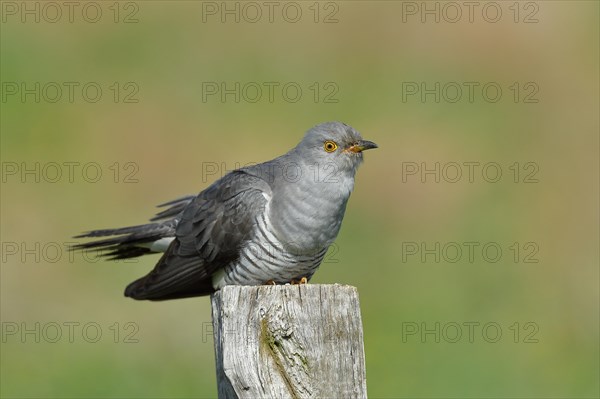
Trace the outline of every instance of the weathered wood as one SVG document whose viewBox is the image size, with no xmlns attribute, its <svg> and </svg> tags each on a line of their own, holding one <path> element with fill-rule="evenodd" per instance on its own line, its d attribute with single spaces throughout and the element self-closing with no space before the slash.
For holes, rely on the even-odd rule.
<svg viewBox="0 0 600 399">
<path fill-rule="evenodd" d="M 357 291 L 355 287 L 340 285 L 307 285 L 258 286 L 254 287 L 226 286 L 211 296 L 215 346 L 218 392 L 220 398 L 367 398 L 362 325 Z"/>
</svg>

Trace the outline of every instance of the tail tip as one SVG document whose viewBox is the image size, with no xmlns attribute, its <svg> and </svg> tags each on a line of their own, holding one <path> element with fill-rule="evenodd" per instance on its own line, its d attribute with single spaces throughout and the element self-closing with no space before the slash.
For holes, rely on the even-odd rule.
<svg viewBox="0 0 600 399">
<path fill-rule="evenodd" d="M 126 287 L 124 292 L 124 296 L 127 297 L 138 300 L 145 299 L 146 299 L 144 295 L 143 294 L 143 290 L 140 289 L 139 284 L 139 280 L 138 280 L 131 283 Z"/>
</svg>

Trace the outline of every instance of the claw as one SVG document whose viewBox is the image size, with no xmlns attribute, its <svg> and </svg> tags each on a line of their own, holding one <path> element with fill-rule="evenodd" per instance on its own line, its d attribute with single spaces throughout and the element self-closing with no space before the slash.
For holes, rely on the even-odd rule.
<svg viewBox="0 0 600 399">
<path fill-rule="evenodd" d="M 271 279 L 267 281 L 266 280 L 265 285 L 276 285 L 276 282 L 272 279 Z"/>
<path fill-rule="evenodd" d="M 306 277 L 302 277 L 302 278 L 298 280 L 294 279 L 289 282 L 293 285 L 301 285 L 306 284 L 308 283 L 308 279 Z"/>
</svg>

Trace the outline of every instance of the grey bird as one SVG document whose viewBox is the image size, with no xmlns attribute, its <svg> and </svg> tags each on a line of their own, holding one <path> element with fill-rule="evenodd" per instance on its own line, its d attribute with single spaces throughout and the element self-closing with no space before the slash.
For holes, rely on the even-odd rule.
<svg viewBox="0 0 600 399">
<path fill-rule="evenodd" d="M 89 231 L 76 237 L 109 237 L 73 246 L 75 250 L 104 249 L 103 255 L 113 259 L 130 258 L 160 252 L 165 252 L 150 273 L 126 286 L 125 296 L 140 300 L 164 300 L 208 295 L 226 285 L 240 285 L 283 284 L 293 282 L 307 282 L 315 272 L 339 232 L 349 197 L 353 189 L 355 174 L 363 159 L 362 151 L 378 147 L 374 142 L 364 140 L 354 128 L 339 122 L 329 122 L 315 126 L 308 131 L 298 145 L 285 154 L 270 161 L 238 169 L 226 174 L 196 196 L 189 195 L 158 206 L 167 208 L 156 215 L 149 224 L 121 228 Z"/>
</svg>

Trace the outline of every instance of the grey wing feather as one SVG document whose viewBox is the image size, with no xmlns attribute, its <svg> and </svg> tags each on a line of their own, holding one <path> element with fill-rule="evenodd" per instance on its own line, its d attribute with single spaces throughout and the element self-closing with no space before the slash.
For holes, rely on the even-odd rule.
<svg viewBox="0 0 600 399">
<path fill-rule="evenodd" d="M 168 208 L 158 213 L 152 218 L 149 220 L 154 221 L 175 217 L 181 213 L 190 202 L 193 201 L 196 195 L 189 195 L 158 205 L 159 209 L 160 208 L 168 206 Z"/>
<path fill-rule="evenodd" d="M 183 211 L 175 232 L 176 237 L 150 274 L 130 284 L 124 294 L 137 299 L 148 299 L 157 300 L 204 295 L 213 291 L 211 277 L 214 272 L 238 258 L 240 250 L 246 241 L 251 238 L 257 218 L 264 210 L 267 200 L 263 194 L 271 195 L 271 189 L 265 181 L 241 170 L 237 170 L 225 176 L 202 192 L 187 205 Z"/>
</svg>

